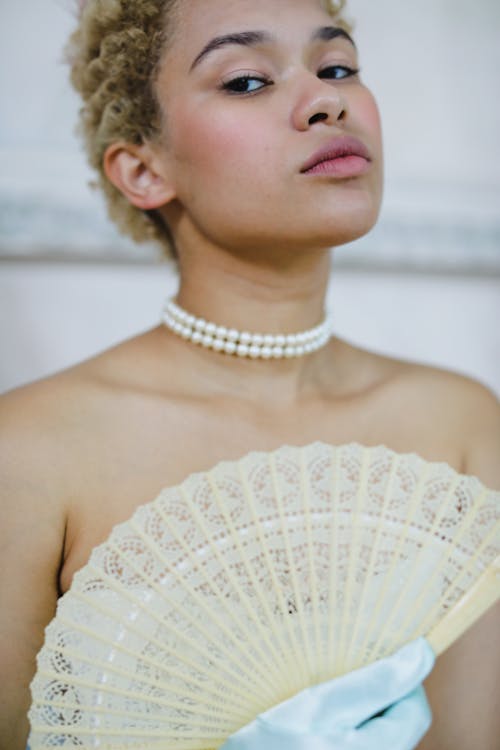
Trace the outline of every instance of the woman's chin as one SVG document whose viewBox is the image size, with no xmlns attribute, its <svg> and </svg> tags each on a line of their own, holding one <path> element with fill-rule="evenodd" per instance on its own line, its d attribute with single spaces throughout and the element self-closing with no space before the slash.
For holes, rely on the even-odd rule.
<svg viewBox="0 0 500 750">
<path fill-rule="evenodd" d="M 347 227 L 344 233 L 337 232 L 331 243 L 331 247 L 347 244 L 355 241 L 367 235 L 372 230 L 376 223 L 377 219 L 365 225 L 360 225 L 356 227 Z"/>
<path fill-rule="evenodd" d="M 368 215 L 355 215 L 350 219 L 344 216 L 338 221 L 329 221 L 323 229 L 321 233 L 322 237 L 322 243 L 332 247 L 343 245 L 353 242 L 361 238 L 370 232 L 377 223 L 379 216 L 378 211 Z"/>
</svg>

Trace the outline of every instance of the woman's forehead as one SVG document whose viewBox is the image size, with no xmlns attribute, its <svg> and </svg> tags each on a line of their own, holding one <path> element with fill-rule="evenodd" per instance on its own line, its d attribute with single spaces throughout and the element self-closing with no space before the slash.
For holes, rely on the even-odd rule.
<svg viewBox="0 0 500 750">
<path fill-rule="evenodd" d="M 247 29 L 256 30 L 271 25 L 284 28 L 292 24 L 308 23 L 312 25 L 316 22 L 331 21 L 331 16 L 326 10 L 322 0 L 212 0 L 207 4 L 206 0 L 177 0 L 175 14 L 175 31 L 172 42 L 184 48 L 194 46 L 215 35 L 224 34 Z"/>
</svg>

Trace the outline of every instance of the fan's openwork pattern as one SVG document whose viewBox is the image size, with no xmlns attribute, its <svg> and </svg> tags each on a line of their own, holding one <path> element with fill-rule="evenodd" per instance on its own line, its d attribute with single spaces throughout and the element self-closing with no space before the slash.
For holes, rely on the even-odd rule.
<svg viewBox="0 0 500 750">
<path fill-rule="evenodd" d="M 307 686 L 347 672 L 383 656 L 423 633 L 439 653 L 499 597 L 498 577 L 500 494 L 486 489 L 477 479 L 459 475 L 445 464 L 429 463 L 413 454 L 399 455 L 384 447 L 368 448 L 353 444 L 337 448 L 317 443 L 303 448 L 284 447 L 273 453 L 254 453 L 237 462 L 221 463 L 208 473 L 191 475 L 182 485 L 163 491 L 155 501 L 138 509 L 130 521 L 115 528 L 107 542 L 95 549 L 88 564 L 77 574 L 71 589 L 60 601 L 56 617 L 48 627 L 33 686 L 31 747 L 142 748 L 205 750 L 218 747 L 230 735 L 261 712 Z"/>
</svg>

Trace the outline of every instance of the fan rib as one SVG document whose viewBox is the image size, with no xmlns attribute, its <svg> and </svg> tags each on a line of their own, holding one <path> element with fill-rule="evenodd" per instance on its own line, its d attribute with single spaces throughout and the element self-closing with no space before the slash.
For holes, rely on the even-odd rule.
<svg viewBox="0 0 500 750">
<path fill-rule="evenodd" d="M 68 685 L 78 684 L 78 677 L 73 674 L 69 675 L 65 674 L 61 676 L 59 673 L 59 678 L 63 680 Z M 85 628 L 77 628 L 82 632 L 92 637 L 95 637 L 95 633 Z M 43 667 L 39 669 L 38 675 L 43 676 L 52 671 Z M 61 618 L 61 622 L 69 628 L 73 623 L 67 621 Z M 32 693 L 38 688 L 36 680 L 34 681 L 32 687 Z M 242 693 L 235 688 L 234 691 L 238 693 L 243 698 L 247 697 L 245 693 Z M 207 677 L 211 676 L 211 670 L 205 670 Z M 106 668 L 108 671 L 112 671 L 111 666 L 107 664 Z M 244 705 L 246 710 L 248 707 L 248 699 Z M 198 667 L 199 672 L 203 671 L 203 667 Z M 188 659 L 180 659 L 180 661 L 188 662 Z M 180 678 L 186 680 L 185 676 L 179 675 Z M 214 690 L 213 693 L 218 693 L 220 689 Z M 115 644 L 116 649 L 118 649 L 119 645 Z M 173 670 L 169 670 L 173 676 Z M 225 697 L 225 693 L 221 693 L 224 697 Z"/>
<path fill-rule="evenodd" d="M 207 615 L 208 619 L 215 623 L 219 630 L 224 633 L 237 649 L 241 645 L 232 632 L 223 621 L 212 612 L 206 603 L 203 597 L 188 583 L 186 579 L 179 575 L 175 570 L 171 569 L 172 575 L 182 584 L 184 592 L 189 592 L 193 599 L 203 611 Z M 214 595 L 217 596 L 219 592 L 214 588 L 211 580 L 207 574 L 204 568 L 200 566 L 194 555 L 182 538 L 173 527 L 169 525 L 169 531 L 183 549 L 188 557 L 203 577 Z M 244 675 L 255 682 L 255 674 L 265 675 L 260 670 L 260 666 L 252 659 L 255 669 L 254 673 L 248 672 L 247 668 L 237 657 L 238 651 L 229 654 L 229 657 L 240 669 L 242 673 L 238 678 L 240 681 Z M 228 654 L 227 649 L 223 647 L 220 641 L 216 642 L 213 636 L 207 634 L 197 621 L 193 621 L 192 623 L 196 629 L 204 634 L 207 640 Z M 223 605 L 229 617 L 234 614 L 224 600 Z M 167 524 L 169 519 L 164 515 L 163 508 L 159 511 Z M 168 560 L 164 560 L 165 564 L 168 564 Z M 249 653 L 246 658 L 250 658 Z"/>
<path fill-rule="evenodd" d="M 222 691 L 214 686 L 210 692 L 206 692 L 206 686 L 190 677 L 175 671 L 169 667 L 168 672 L 171 679 L 176 677 L 187 684 L 192 684 L 200 689 L 195 693 L 191 690 L 184 689 L 178 685 L 175 686 L 175 694 L 180 697 L 184 697 L 191 700 L 195 697 L 199 702 L 201 697 L 206 697 L 206 705 L 217 706 L 217 702 L 213 701 L 214 695 L 220 692 L 223 699 L 224 710 L 227 714 L 232 705 L 241 710 L 241 715 L 236 712 L 229 714 L 239 720 L 246 717 L 248 704 L 238 704 L 232 702 L 232 694 L 227 691 Z M 130 673 L 108 661 L 100 659 L 92 659 L 71 649 L 60 647 L 56 648 L 49 646 L 48 650 L 55 654 L 67 657 L 80 664 L 86 664 L 98 671 L 111 673 L 129 680 L 132 678 Z M 148 678 L 135 672 L 133 678 L 134 682 L 153 688 L 166 690 L 164 682 L 157 679 Z M 55 677 L 72 685 L 72 673 L 59 673 L 42 666 L 39 671 L 42 676 Z M 158 670 L 158 664 L 149 660 L 154 667 Z M 179 704 L 178 709 L 185 708 L 185 704 Z M 147 664 L 146 660 L 142 657 L 142 663 Z M 118 643 L 115 650 L 119 650 Z M 201 713 L 204 708 L 199 708 Z"/>
<path fill-rule="evenodd" d="M 343 615 L 339 638 L 339 647 L 342 654 L 342 659 L 340 663 L 340 668 L 342 672 L 347 671 L 346 664 L 346 636 L 348 628 L 352 627 L 352 603 L 353 597 L 354 583 L 359 563 L 359 548 L 360 526 L 358 520 L 360 516 L 361 504 L 366 495 L 368 478 L 368 465 L 372 455 L 372 450 L 368 449 L 363 455 L 359 472 L 358 488 L 356 493 L 354 509 L 350 515 L 351 537 L 349 552 L 348 572 L 345 588 L 345 597 L 343 609 Z"/>
<path fill-rule="evenodd" d="M 166 741 L 175 742 L 175 750 L 217 750 L 228 737 L 219 738 L 210 741 L 217 743 L 207 747 L 206 741 L 202 746 L 199 740 L 180 740 L 174 736 L 156 735 L 157 740 L 151 742 L 151 736 L 146 741 L 144 734 L 135 734 L 129 733 L 130 738 L 134 741 L 134 745 L 130 742 L 117 744 L 115 742 L 103 744 L 98 737 L 99 745 L 80 744 L 76 745 L 72 743 L 71 747 L 77 747 L 86 750 L 95 750 L 96 747 L 100 750 L 137 750 L 137 741 L 141 741 L 140 750 L 166 750 L 164 742 Z M 61 732 L 57 735 L 51 734 L 50 740 L 55 736 L 58 740 L 56 744 L 46 745 L 36 745 L 36 747 L 61 747 L 64 737 L 75 738 L 75 736 L 65 732 Z M 96 730 L 89 730 L 75 739 L 80 739 L 84 737 L 96 737 Z M 35 747 L 36 735 L 30 735 L 30 746 Z M 38 726 L 34 726 L 32 731 L 38 732 Z M 114 736 L 119 736 L 116 732 Z"/>
<path fill-rule="evenodd" d="M 295 640 L 299 636 L 302 642 L 295 648 L 296 659 L 300 654 L 300 660 L 302 672 L 301 678 L 302 684 L 309 684 L 312 667 L 312 659 L 311 646 L 308 640 L 304 635 L 306 628 L 305 622 L 304 603 L 299 590 L 291 546 L 288 531 L 288 514 L 284 511 L 282 492 L 279 482 L 277 468 L 273 458 L 270 458 L 270 473 L 281 527 L 280 528 L 285 544 L 285 552 L 287 563 L 286 570 L 290 575 L 292 586 L 292 600 L 288 602 L 286 618 L 293 623 L 294 619 L 293 607 L 295 607 L 300 626 L 298 636 L 296 629 L 293 630 Z"/>
<path fill-rule="evenodd" d="M 340 449 L 331 448 L 329 452 L 332 469 L 330 480 L 331 508 L 331 526 L 329 564 L 329 585 L 328 589 L 329 603 L 328 632 L 328 645 L 327 649 L 328 659 L 328 665 L 331 665 L 332 676 L 336 676 L 338 672 L 339 652 L 338 645 L 335 641 L 335 635 L 337 631 L 338 616 L 337 611 L 337 599 L 336 594 L 338 586 L 338 560 L 339 538 L 337 510 L 340 506 Z M 323 677 L 327 679 L 328 674 Z"/>
<path fill-rule="evenodd" d="M 240 593 L 240 600 L 250 616 L 251 620 L 255 623 L 255 614 L 237 583 L 223 556 L 213 541 L 197 509 L 191 502 L 189 497 L 185 494 L 185 499 L 192 513 L 211 549 L 235 590 Z M 182 538 L 177 538 L 178 543 L 182 545 L 187 555 L 198 568 L 204 577 L 206 582 L 219 602 L 221 601 L 220 591 L 215 588 L 212 580 L 205 569 L 201 569 L 193 554 Z M 267 655 L 262 649 L 262 645 L 256 640 L 254 635 L 240 619 L 238 625 L 244 633 L 249 644 L 265 659 Z M 269 681 L 270 673 L 262 671 L 261 663 L 252 658 L 254 672 L 260 675 L 266 685 Z M 225 601 L 230 598 L 226 597 L 222 600 L 224 608 L 234 622 L 235 608 Z M 241 643 L 229 629 L 232 642 L 241 649 Z M 271 664 L 268 671 L 272 673 Z M 275 652 L 271 645 L 271 653 Z M 269 693 L 271 698 L 274 693 Z M 273 665 L 275 670 L 278 667 Z M 260 625 L 256 628 L 260 630 Z"/>
<path fill-rule="evenodd" d="M 436 655 L 441 654 L 496 602 L 499 596 L 500 582 L 500 556 L 498 556 L 492 565 L 487 568 L 473 586 L 462 598 L 426 636 Z"/>
<path fill-rule="evenodd" d="M 425 584 L 414 598 L 415 611 L 408 612 L 405 619 L 402 623 L 402 628 L 406 631 L 410 626 L 410 621 L 419 622 L 422 627 L 422 619 L 415 620 L 415 613 L 424 600 L 426 592 L 434 583 L 441 573 L 440 567 L 435 567 L 433 573 L 426 579 Z M 431 541 L 435 542 L 438 530 L 445 515 L 451 505 L 450 500 L 456 496 L 456 491 L 460 484 L 461 480 L 460 476 L 456 475 L 450 485 L 446 499 L 443 503 L 439 513 L 437 513 L 429 534 Z M 457 535 L 460 540 L 469 527 L 469 519 L 466 515 L 459 526 L 455 536 L 450 536 L 448 543 L 448 548 L 457 547 L 458 543 Z M 475 564 L 476 555 L 470 560 L 468 564 Z M 423 556 L 423 549 L 420 550 L 419 557 Z M 467 569 L 467 565 L 461 574 L 462 576 Z M 417 569 L 418 560 L 417 558 L 415 569 Z M 421 617 L 426 617 L 425 612 Z M 485 496 L 486 492 L 482 495 Z"/>
<path fill-rule="evenodd" d="M 249 486 L 249 481 L 247 476 L 243 471 L 240 465 L 238 469 L 239 474 L 250 511 L 252 515 L 259 539 L 260 546 L 265 558 L 270 576 L 273 582 L 281 610 L 282 620 L 288 633 L 288 637 L 290 641 L 295 647 L 295 653 L 298 652 L 297 645 L 292 627 L 291 622 L 281 586 L 277 578 L 273 563 L 269 555 L 268 545 L 263 538 L 261 524 L 259 520 L 255 505 L 255 501 Z M 288 677 L 288 682 L 284 684 L 283 688 L 284 692 L 283 699 L 292 695 L 297 685 L 301 685 L 301 677 L 297 670 L 297 663 L 292 658 L 289 662 L 291 668 Z M 283 640 L 284 650 L 288 648 L 288 652 L 294 653 L 294 650 Z M 286 672 L 282 675 L 286 680 Z"/>
<path fill-rule="evenodd" d="M 215 641 L 213 635 L 208 632 L 200 621 L 189 615 L 179 602 L 172 602 L 165 593 L 164 588 L 159 586 L 156 582 L 146 578 L 144 572 L 133 563 L 131 559 L 127 557 L 127 562 L 146 582 L 152 588 L 171 603 L 174 608 L 181 611 L 191 625 L 210 642 L 223 652 L 241 671 L 247 678 L 255 682 L 255 673 L 259 674 L 264 675 L 260 670 L 260 665 L 252 659 L 255 666 L 254 674 L 248 671 L 235 653 L 228 650 L 221 641 Z M 169 566 L 168 560 L 159 548 L 154 551 L 158 557 L 165 565 L 169 572 L 182 584 L 183 590 L 190 593 L 193 599 L 208 617 L 228 638 L 237 648 L 240 644 L 237 639 L 222 619 L 212 611 L 201 596 L 192 586 L 188 584 L 185 578 L 177 572 L 173 566 Z M 143 531 L 140 527 L 132 523 L 134 530 L 147 545 L 148 541 Z M 199 564 L 190 549 L 186 547 L 186 552 L 199 570 Z M 170 532 L 177 537 L 173 527 L 169 525 Z M 209 584 L 210 582 L 203 569 L 203 575 Z M 224 604 L 228 614 L 232 614 L 230 609 Z M 182 538 L 176 539 L 180 544 L 184 544 Z M 168 518 L 164 517 L 167 524 Z M 159 622 L 165 623 L 160 618 Z"/>
<path fill-rule="evenodd" d="M 436 513 L 433 521 L 428 533 L 428 538 L 434 538 L 444 516 L 449 507 L 449 503 L 450 499 L 454 494 L 460 480 L 459 474 L 449 477 L 451 480 L 439 509 Z M 425 547 L 421 546 L 415 557 L 409 577 L 405 583 L 405 590 L 411 587 L 420 572 L 420 562 L 425 553 Z M 391 626 L 396 615 L 400 613 L 398 608 L 401 603 L 402 594 L 395 601 L 394 605 L 391 612 L 385 620 L 387 630 Z M 417 605 L 411 608 L 413 609 L 407 611 L 406 619 L 398 628 L 399 636 L 404 638 L 403 633 L 405 632 L 404 627 L 409 620 L 416 617 Z M 416 605 L 421 601 L 425 588 L 424 584 L 424 589 L 420 588 L 418 589 L 420 593 L 412 595 L 412 605 Z M 375 645 L 375 649 L 380 648 L 380 644 L 383 632 L 381 633 Z M 429 582 L 428 578 L 425 583 Z"/>
<path fill-rule="evenodd" d="M 366 573 L 365 573 L 357 607 L 358 612 L 362 613 L 364 610 L 368 589 L 370 584 L 373 579 L 377 557 L 380 547 L 384 522 L 387 516 L 388 507 L 392 499 L 393 487 L 397 471 L 400 464 L 399 457 L 396 455 L 392 457 L 389 474 L 384 490 L 383 497 L 383 503 L 377 528 L 374 542 L 370 552 L 370 556 Z M 359 645 L 356 645 L 361 621 L 362 618 L 358 616 L 355 621 L 346 655 L 346 662 L 350 664 L 357 664 L 361 662 L 360 658 Z M 356 659 L 352 652 L 355 647 L 358 652 Z"/>
<path fill-rule="evenodd" d="M 175 750 L 188 750 L 216 750 L 227 739 L 227 735 L 207 738 L 198 736 L 182 735 L 171 732 L 167 732 L 163 729 L 153 729 L 149 730 L 130 728 L 126 727 L 127 737 L 145 740 L 145 737 L 149 739 L 156 738 L 164 742 L 166 741 L 175 742 Z M 58 735 L 77 739 L 89 737 L 107 738 L 118 737 L 123 737 L 124 729 L 112 729 L 81 727 L 64 730 L 57 727 Z M 54 736 L 54 727 L 33 723 L 32 732 L 46 735 L 50 729 L 50 736 Z M 137 745 L 117 745 L 113 744 L 103 746 L 112 750 L 118 750 L 123 747 L 129 750 L 137 750 Z M 141 745 L 139 750 L 146 750 L 150 747 L 155 750 L 165 750 L 165 745 L 156 743 L 152 745 Z M 84 748 L 97 747 L 102 750 L 103 745 L 85 745 Z M 206 742 L 217 743 L 207 748 Z M 31 736 L 29 744 L 33 744 Z"/>
<path fill-rule="evenodd" d="M 109 640 L 101 636 L 101 634 L 79 623 L 74 622 L 65 618 L 64 613 L 57 617 L 59 622 L 75 631 L 80 632 L 92 638 L 92 639 L 109 645 Z M 169 655 L 174 657 L 180 662 L 212 679 L 213 675 L 213 670 L 205 668 L 199 663 L 194 662 L 187 657 L 181 655 L 178 651 L 173 651 L 161 643 L 161 650 Z M 197 680 L 191 674 L 188 679 L 184 673 L 180 672 L 169 665 L 168 670 L 171 676 L 182 680 L 204 689 L 204 684 Z M 113 644 L 113 648 L 137 659 L 137 654 L 126 647 L 117 641 Z M 246 706 L 248 699 L 248 693 L 238 690 L 236 687 L 232 687 L 232 692 L 237 694 L 244 700 Z M 141 653 L 141 659 L 146 665 L 149 664 L 153 667 L 158 667 L 157 662 L 149 658 L 145 655 Z M 78 592 L 74 591 L 78 598 L 86 602 L 87 601 L 85 597 L 78 596 Z M 135 630 L 140 637 L 144 637 L 144 632 Z M 132 597 L 127 597 L 134 603 L 138 603 L 138 600 Z M 119 622 L 118 616 L 113 615 L 116 622 Z M 105 614 L 110 617 L 108 609 Z"/>
<path fill-rule="evenodd" d="M 166 648 L 165 644 L 153 635 L 145 632 L 130 622 L 127 622 L 127 629 L 147 642 L 156 645 L 161 650 L 165 651 L 182 662 L 199 672 L 204 672 L 209 677 L 213 677 L 213 669 L 204 668 L 201 663 L 194 662 L 179 652 Z M 194 651 L 199 654 L 203 659 L 207 659 L 207 654 L 203 646 L 192 640 L 182 632 L 174 629 L 172 631 L 179 641 L 183 641 Z M 107 608 L 96 602 L 92 602 L 92 606 L 106 616 L 118 623 L 122 623 L 119 613 Z M 233 672 L 225 661 L 218 661 L 219 667 L 235 680 L 239 682 L 241 678 L 240 674 Z M 142 603 L 134 597 L 125 589 L 122 593 L 134 603 L 142 607 Z M 84 594 L 76 589 L 73 593 L 75 597 L 86 603 L 89 603 Z M 166 622 L 162 620 L 153 612 L 147 614 L 166 627 Z M 248 701 L 249 685 L 245 684 L 245 692 L 241 693 Z M 83 630 L 78 623 L 72 623 L 72 627 Z M 219 643 L 214 644 L 224 652 L 223 646 Z M 254 693 L 257 698 L 261 697 L 261 693 Z M 231 688 L 237 690 L 236 685 Z M 64 618 L 59 619 L 64 623 Z"/>
<path fill-rule="evenodd" d="M 440 601 L 430 610 L 425 619 L 420 622 L 419 628 L 425 633 L 432 629 L 433 624 L 438 616 L 442 614 L 442 602 L 447 600 L 451 592 L 457 589 L 464 578 L 471 577 L 473 581 L 476 577 L 478 569 L 478 556 L 485 550 L 497 536 L 498 532 L 492 529 L 489 535 L 483 540 L 474 557 L 470 558 L 456 577 L 452 580 L 448 586 L 441 594 Z M 495 567 L 496 563 L 494 561 L 486 570 L 482 564 L 483 572 L 470 589 L 470 583 L 466 583 L 466 592 L 463 597 L 468 597 L 476 590 L 478 582 L 486 576 L 485 580 L 493 584 L 495 580 Z M 462 596 L 452 604 L 454 610 L 457 605 L 456 617 L 459 617 L 459 613 L 462 609 Z M 474 611 L 479 611 L 481 605 L 479 600 Z M 472 600 L 466 600 L 468 606 L 472 606 Z M 448 615 L 444 615 L 445 620 Z"/>
<path fill-rule="evenodd" d="M 392 554 L 392 559 L 397 560 L 403 557 L 403 546 L 407 536 L 408 529 L 414 518 L 417 511 L 422 488 L 427 480 L 430 473 L 430 464 L 425 464 L 422 469 L 422 473 L 410 497 L 407 510 L 398 539 Z M 377 604 L 371 618 L 372 627 L 372 631 L 376 632 L 376 625 L 379 621 L 385 603 L 389 593 L 394 589 L 394 579 L 398 569 L 394 564 L 391 569 L 386 573 Z M 379 626 L 380 634 L 378 641 L 369 643 L 370 639 L 370 631 L 366 633 L 365 638 L 360 645 L 360 653 L 366 656 L 367 659 L 372 660 L 374 654 L 376 654 L 382 637 L 387 634 L 388 613 L 384 613 L 384 626 Z M 398 598 L 394 606 L 397 607 L 399 600 Z M 385 655 L 384 651 L 380 655 Z"/>
<path fill-rule="evenodd" d="M 320 631 L 319 614 L 318 583 L 316 569 L 314 562 L 314 551 L 311 522 L 312 516 L 312 509 L 310 487 L 307 477 L 306 464 L 306 451 L 300 452 L 300 479 L 301 495 L 303 499 L 303 514 L 305 518 L 306 526 L 306 537 L 308 556 L 308 565 L 310 584 L 311 608 L 313 615 L 314 643 L 314 659 L 310 665 L 309 681 L 312 685 L 321 680 L 321 666 L 324 655 L 322 652 Z M 307 629 L 303 631 L 303 640 L 307 645 L 310 639 Z"/>
<path fill-rule="evenodd" d="M 120 710 L 108 705 L 87 705 L 83 703 L 50 699 L 41 699 L 38 706 L 77 711 L 95 717 L 102 715 L 111 718 L 118 718 L 139 719 L 143 721 L 150 721 L 157 724 L 166 723 L 167 729 L 173 718 L 163 713 L 143 712 L 135 711 L 130 708 Z M 155 705 L 182 711 L 183 715 L 176 719 L 179 723 L 189 720 L 189 726 L 204 733 L 203 737 L 207 737 L 206 732 L 212 732 L 215 728 L 219 732 L 231 732 L 234 725 L 227 721 L 225 715 L 223 722 L 218 723 L 223 725 L 214 727 L 216 715 L 199 709 L 199 707 L 191 708 L 183 703 L 177 706 L 158 698 L 150 701 L 151 705 Z M 124 691 L 115 690 L 104 684 L 98 688 L 104 694 L 121 697 L 125 699 L 140 700 L 144 706 L 148 705 L 143 694 L 130 691 Z M 95 684 L 79 678 L 74 684 L 80 687 L 96 690 Z M 213 720 L 211 723 L 197 722 L 198 715 L 204 716 L 206 715 Z M 47 672 L 46 676 L 50 679 L 60 679 L 60 674 Z M 247 713 L 239 719 L 246 723 L 252 715 Z M 100 731 L 104 733 L 108 731 L 108 727 L 100 725 Z M 186 733 L 188 737 L 193 735 Z"/>
<path fill-rule="evenodd" d="M 276 464 L 276 457 L 271 454 L 270 459 L 271 478 L 274 490 L 284 544 L 284 550 L 287 562 L 287 572 L 291 579 L 293 602 L 297 610 L 303 635 L 305 629 L 304 624 L 304 612 L 302 599 L 297 580 L 296 570 L 293 558 L 283 504 L 282 492 L 279 485 Z M 292 629 L 294 640 L 296 657 L 301 669 L 301 684 L 309 684 L 310 676 L 307 661 L 310 657 L 310 646 L 308 642 L 303 640 L 297 649 L 296 632 Z M 288 620 L 293 620 L 292 611 L 288 615 Z M 304 654 L 308 655 L 304 659 Z"/>
<path fill-rule="evenodd" d="M 268 631 L 272 632 L 276 642 L 281 648 L 280 635 L 280 629 L 276 626 L 275 617 L 270 608 L 259 581 L 242 545 L 239 533 L 234 525 L 220 494 L 219 488 L 211 471 L 209 477 L 211 487 L 219 509 L 223 516 L 231 537 L 234 541 L 239 553 L 241 562 L 251 582 L 256 599 L 264 611 L 267 618 L 267 631 L 262 625 L 259 617 L 255 615 L 255 610 L 251 607 L 247 596 L 237 582 L 234 584 L 247 610 L 261 637 L 266 643 L 269 649 L 269 653 L 273 654 L 274 664 L 278 667 L 280 660 L 282 665 L 288 661 L 288 653 L 282 650 L 278 650 L 269 637 Z"/>
<path fill-rule="evenodd" d="M 490 532 L 482 539 L 480 546 L 476 549 L 473 555 L 469 549 L 463 550 L 463 554 L 467 561 L 456 578 L 451 581 L 448 587 L 442 594 L 440 600 L 429 612 L 427 618 L 420 624 L 425 628 L 424 632 L 431 626 L 426 623 L 432 623 L 432 619 L 435 617 L 441 606 L 441 602 L 446 600 L 451 591 L 456 588 L 463 579 L 469 576 L 472 570 L 478 567 L 478 561 L 480 569 L 485 567 L 479 561 L 480 556 L 496 538 L 498 533 L 493 527 Z M 449 536 L 447 545 L 450 553 L 458 549 L 463 538 L 470 529 L 472 522 L 471 516 L 465 515 L 454 534 Z M 480 504 L 488 497 L 489 491 L 485 489 L 481 494 L 476 502 Z M 429 580 L 430 584 L 439 573 L 439 569 L 434 571 L 433 575 Z M 474 573 L 472 577 L 474 580 Z"/>
</svg>

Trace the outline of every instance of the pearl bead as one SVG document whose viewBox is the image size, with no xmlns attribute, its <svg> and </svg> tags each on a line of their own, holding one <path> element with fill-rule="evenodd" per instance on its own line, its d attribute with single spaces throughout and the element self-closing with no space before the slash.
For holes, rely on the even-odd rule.
<svg viewBox="0 0 500 750">
<path fill-rule="evenodd" d="M 276 346 L 281 346 L 281 347 L 285 346 L 286 342 L 286 337 L 283 335 L 276 335 L 274 338 L 274 342 Z"/>
<path fill-rule="evenodd" d="M 291 358 L 295 356 L 296 351 L 295 347 L 291 346 L 286 346 L 285 349 L 285 357 L 287 358 Z"/>
<path fill-rule="evenodd" d="M 206 321 L 203 319 L 199 319 L 195 322 L 194 326 L 195 330 L 203 332 L 205 329 L 206 325 Z"/>
<path fill-rule="evenodd" d="M 252 341 L 252 335 L 248 332 L 242 332 L 239 337 L 241 344 L 245 344 L 247 345 L 251 343 Z"/>
<path fill-rule="evenodd" d="M 248 356 L 249 352 L 249 347 L 245 344 L 240 344 L 239 346 L 238 344 L 236 351 L 237 355 L 241 357 L 245 357 Z"/>
<path fill-rule="evenodd" d="M 249 347 L 249 353 L 250 357 L 254 359 L 258 358 L 261 354 L 261 349 L 259 346 L 253 345 Z"/>
<path fill-rule="evenodd" d="M 212 336 L 204 335 L 201 341 L 202 346 L 206 348 L 210 348 L 212 346 L 213 342 L 213 338 Z"/>
<path fill-rule="evenodd" d="M 261 351 L 261 355 L 263 359 L 268 359 L 272 357 L 272 351 L 271 347 L 267 346 L 263 346 Z"/>
<path fill-rule="evenodd" d="M 224 346 L 224 351 L 228 354 L 235 354 L 237 348 L 235 343 L 231 342 L 226 342 Z"/>
<path fill-rule="evenodd" d="M 219 338 L 224 340 L 227 336 L 228 331 L 226 327 L 222 326 L 220 326 L 216 328 L 216 330 L 215 335 Z"/>
<path fill-rule="evenodd" d="M 213 336 L 216 332 L 217 328 L 215 324 L 213 323 L 207 323 L 205 329 L 207 334 Z"/>
<path fill-rule="evenodd" d="M 232 342 L 236 342 L 239 338 L 239 332 L 235 329 L 229 329 L 227 333 L 227 339 Z"/>
<path fill-rule="evenodd" d="M 213 344 L 212 347 L 215 351 L 219 352 L 223 351 L 225 347 L 225 342 L 221 339 L 217 338 L 213 340 Z"/>
<path fill-rule="evenodd" d="M 253 344 L 257 346 L 261 346 L 265 343 L 264 340 L 264 336 L 260 334 L 253 334 L 252 339 Z"/>
<path fill-rule="evenodd" d="M 201 343 L 203 336 L 201 332 L 200 331 L 196 331 L 192 333 L 191 339 L 193 342 L 194 343 Z"/>
<path fill-rule="evenodd" d="M 279 346 L 276 346 L 272 348 L 272 354 L 273 358 L 280 358 L 284 356 L 284 351 L 283 347 Z"/>
</svg>

